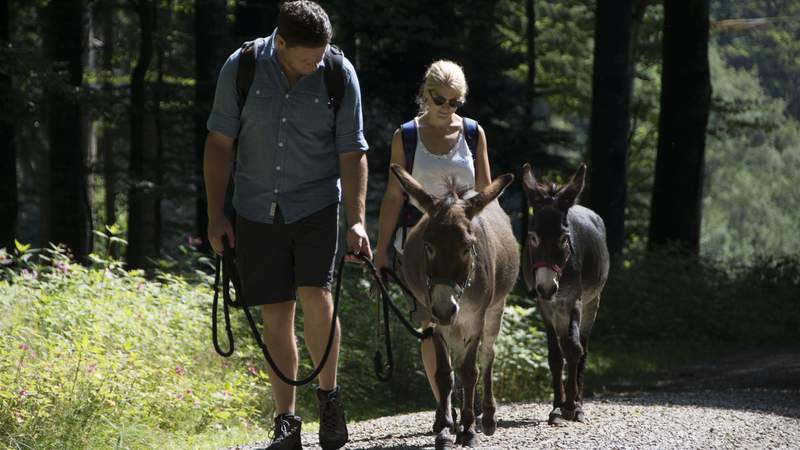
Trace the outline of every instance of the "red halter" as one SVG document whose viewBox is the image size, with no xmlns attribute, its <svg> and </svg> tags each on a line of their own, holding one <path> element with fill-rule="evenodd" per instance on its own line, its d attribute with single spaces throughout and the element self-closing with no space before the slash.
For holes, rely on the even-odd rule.
<svg viewBox="0 0 800 450">
<path fill-rule="evenodd" d="M 536 269 L 541 267 L 548 268 L 552 270 L 558 274 L 560 277 L 562 274 L 562 268 L 555 264 L 551 264 L 544 261 L 536 261 L 532 263 L 532 268 L 535 272 Z"/>
</svg>

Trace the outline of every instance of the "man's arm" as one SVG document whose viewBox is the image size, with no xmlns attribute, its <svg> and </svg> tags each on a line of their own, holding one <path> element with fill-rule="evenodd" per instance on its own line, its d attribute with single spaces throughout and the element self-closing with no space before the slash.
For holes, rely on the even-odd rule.
<svg viewBox="0 0 800 450">
<path fill-rule="evenodd" d="M 235 239 L 232 227 L 224 214 L 224 204 L 226 191 L 231 173 L 234 156 L 234 139 L 221 133 L 211 131 L 207 137 L 204 150 L 204 177 L 208 207 L 208 239 L 215 252 L 221 253 L 223 249 L 222 236 L 227 235 L 230 246 L 235 247 Z"/>
<path fill-rule="evenodd" d="M 358 254 L 362 254 L 370 258 L 372 257 L 370 245 L 365 226 L 365 206 L 368 171 L 367 157 L 365 152 L 359 151 L 339 153 L 340 171 L 344 204 L 348 225 L 347 239 L 348 251 Z"/>
</svg>

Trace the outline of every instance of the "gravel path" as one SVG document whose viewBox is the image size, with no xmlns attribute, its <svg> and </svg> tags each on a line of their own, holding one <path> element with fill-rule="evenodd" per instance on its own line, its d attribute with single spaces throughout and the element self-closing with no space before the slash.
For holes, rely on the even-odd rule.
<svg viewBox="0 0 800 450">
<path fill-rule="evenodd" d="M 726 359 L 707 367 L 689 366 L 668 372 L 642 385 L 628 385 L 626 390 L 635 392 L 612 393 L 587 399 L 583 405 L 589 423 L 570 423 L 562 427 L 551 427 L 546 423 L 550 405 L 546 403 L 525 403 L 501 405 L 498 410 L 498 430 L 493 436 L 480 435 L 480 449 L 529 449 L 549 448 L 584 449 L 611 448 L 615 449 L 762 448 L 800 449 L 800 352 L 794 351 L 785 353 Z M 434 438 L 431 429 L 435 414 L 431 411 L 381 418 L 349 424 L 351 438 L 346 449 L 433 449 Z M 303 433 L 304 448 L 319 448 L 316 433 Z M 259 448 L 258 444 L 240 448 L 247 450 Z"/>
<path fill-rule="evenodd" d="M 540 403 L 502 405 L 498 411 L 498 430 L 493 436 L 480 435 L 480 449 L 522 449 L 545 448 L 586 449 L 608 448 L 623 449 L 714 448 L 769 448 L 800 449 L 800 391 L 758 389 L 721 391 L 669 392 L 648 392 L 594 398 L 585 402 L 584 409 L 589 419 L 589 423 L 570 423 L 562 427 L 550 427 L 546 421 L 551 405 Z M 350 424 L 351 439 L 346 449 L 433 449 L 434 437 L 429 431 L 433 421 L 433 412 L 424 412 L 376 419 Z M 303 433 L 304 448 L 319 448 L 316 433 Z M 255 445 L 241 449 L 259 448 Z"/>
</svg>

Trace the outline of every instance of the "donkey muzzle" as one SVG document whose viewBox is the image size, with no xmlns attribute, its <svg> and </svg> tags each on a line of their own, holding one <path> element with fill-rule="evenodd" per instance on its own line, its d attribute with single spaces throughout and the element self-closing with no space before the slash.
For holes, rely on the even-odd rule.
<svg viewBox="0 0 800 450">
<path fill-rule="evenodd" d="M 430 292 L 432 320 L 441 325 L 450 325 L 454 320 L 460 307 L 456 301 L 456 293 L 450 286 L 437 284 L 433 286 Z"/>
</svg>

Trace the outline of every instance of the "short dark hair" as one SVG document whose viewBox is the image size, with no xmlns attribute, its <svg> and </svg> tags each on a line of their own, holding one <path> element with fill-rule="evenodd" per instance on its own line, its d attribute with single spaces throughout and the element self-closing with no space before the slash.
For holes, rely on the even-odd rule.
<svg viewBox="0 0 800 450">
<path fill-rule="evenodd" d="M 330 43 L 333 33 L 331 24 L 328 16 L 324 9 L 316 3 L 308 0 L 298 0 L 296 1 L 287 1 L 280 6 L 278 17 L 277 33 L 285 40 L 288 46 L 321 47 Z"/>
</svg>

